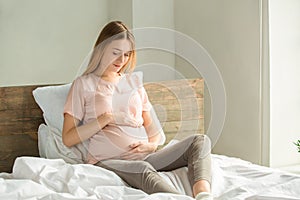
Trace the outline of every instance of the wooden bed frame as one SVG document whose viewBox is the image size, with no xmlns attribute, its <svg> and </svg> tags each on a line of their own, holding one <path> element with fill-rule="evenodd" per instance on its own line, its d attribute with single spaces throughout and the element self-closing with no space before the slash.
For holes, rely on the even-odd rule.
<svg viewBox="0 0 300 200">
<path fill-rule="evenodd" d="M 38 141 L 37 133 L 38 127 L 41 123 L 45 123 L 43 119 L 42 112 L 34 100 L 32 92 L 35 88 L 44 86 L 46 85 L 34 85 L 31 86 L 0 87 L 0 163 L 0 172 L 11 172 L 14 161 L 18 156 L 39 156 L 37 143 Z M 181 80 L 163 81 L 159 82 L 145 83 L 145 88 L 148 94 L 150 100 L 154 106 L 159 119 L 163 122 L 163 127 L 168 141 L 176 136 L 179 139 L 189 134 L 197 133 L 204 134 L 203 98 L 204 90 L 204 84 L 203 79 L 195 79 L 185 80 Z"/>
</svg>

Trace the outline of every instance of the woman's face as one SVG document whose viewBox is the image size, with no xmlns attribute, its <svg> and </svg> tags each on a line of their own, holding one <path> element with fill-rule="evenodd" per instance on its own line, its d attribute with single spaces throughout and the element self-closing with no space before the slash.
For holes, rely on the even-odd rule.
<svg viewBox="0 0 300 200">
<path fill-rule="evenodd" d="M 110 43 L 106 49 L 101 62 L 101 66 L 106 68 L 103 73 L 112 72 L 119 72 L 129 60 L 131 51 L 132 51 L 131 47 L 131 43 L 126 39 L 121 39 L 119 40 L 115 40 Z"/>
</svg>

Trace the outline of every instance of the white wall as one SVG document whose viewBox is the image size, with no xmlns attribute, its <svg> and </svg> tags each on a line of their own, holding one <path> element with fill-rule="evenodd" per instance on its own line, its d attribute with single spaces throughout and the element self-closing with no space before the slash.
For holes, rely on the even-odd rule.
<svg viewBox="0 0 300 200">
<path fill-rule="evenodd" d="M 223 131 L 212 152 L 239 157 L 257 163 L 261 163 L 260 128 L 260 114 L 259 110 L 260 96 L 260 32 L 259 5 L 259 0 L 228 0 L 224 1 L 216 0 L 188 0 L 184 1 L 175 1 L 175 29 L 192 37 L 206 49 L 217 65 L 222 75 L 225 85 L 227 96 L 227 110 L 226 119 Z M 176 65 L 176 69 L 191 77 L 198 74 L 194 72 L 192 68 L 180 59 L 177 59 Z M 206 103 L 206 120 L 209 113 L 207 107 L 211 105 Z M 206 100 L 209 93 L 205 93 Z M 207 128 L 208 121 L 205 124 Z"/>
<path fill-rule="evenodd" d="M 82 61 L 92 47 L 100 29 L 107 21 L 107 0 L 66 0 L 62 1 L 58 0 L 45 1 L 35 0 L 0 0 L 0 86 L 40 84 L 63 83 L 68 82 L 73 80 Z"/>
<path fill-rule="evenodd" d="M 271 89 L 270 93 L 271 103 L 271 114 L 270 123 L 271 127 L 270 146 L 270 165 L 276 167 L 300 163 L 300 156 L 293 142 L 297 141 L 300 137 L 300 78 L 299 80 L 300 71 L 300 0 L 288 0 L 284 1 L 278 0 L 269 0 L 270 16 L 270 75 Z"/>
<path fill-rule="evenodd" d="M 128 27 L 132 28 L 133 26 L 133 0 L 108 0 L 108 11 L 107 15 L 108 21 L 117 20 L 119 20 L 125 23 Z"/>
<path fill-rule="evenodd" d="M 144 79 L 146 82 L 150 81 L 169 80 L 175 78 L 174 65 L 175 67 L 175 57 L 174 53 L 170 53 L 159 49 L 147 49 L 142 45 L 143 41 L 147 41 L 151 37 L 160 41 L 162 36 L 158 34 L 159 35 L 149 35 L 146 33 L 143 33 L 136 35 L 137 45 L 137 70 L 140 70 L 144 72 Z M 140 29 L 146 27 L 154 27 L 161 28 L 174 29 L 174 13 L 173 0 L 132 0 L 133 2 L 133 29 Z M 166 38 L 174 44 L 170 44 L 170 49 L 175 53 L 175 43 L 173 38 Z M 139 48 L 142 46 L 144 48 Z"/>
</svg>

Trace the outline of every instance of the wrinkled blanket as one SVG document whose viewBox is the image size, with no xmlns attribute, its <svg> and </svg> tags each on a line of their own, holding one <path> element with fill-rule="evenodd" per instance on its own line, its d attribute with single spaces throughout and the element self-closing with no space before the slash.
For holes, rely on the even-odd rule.
<svg viewBox="0 0 300 200">
<path fill-rule="evenodd" d="M 33 157 L 18 157 L 15 162 L 12 173 L 0 173 L 0 199 L 44 200 L 56 199 L 54 200 L 95 199 L 113 200 L 118 199 L 130 200 L 145 199 L 166 199 L 187 200 L 192 199 L 191 194 L 190 186 L 187 180 L 186 172 L 187 168 L 182 168 L 174 172 L 162 172 L 160 173 L 169 183 L 183 193 L 179 195 L 164 193 L 158 193 L 149 195 L 140 190 L 132 188 L 127 185 L 115 174 L 102 168 L 86 164 L 68 164 L 60 159 L 48 159 Z M 219 155 L 212 154 L 213 175 L 212 184 L 212 192 L 215 199 L 228 199 L 232 200 L 237 199 L 263 200 L 274 199 L 300 199 L 300 176 L 261 166 L 240 159 Z"/>
</svg>

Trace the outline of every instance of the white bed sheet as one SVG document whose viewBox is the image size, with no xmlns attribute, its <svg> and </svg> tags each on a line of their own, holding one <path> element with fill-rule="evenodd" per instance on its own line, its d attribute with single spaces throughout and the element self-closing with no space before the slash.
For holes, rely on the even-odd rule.
<svg viewBox="0 0 300 200">
<path fill-rule="evenodd" d="M 149 199 L 170 199 L 183 200 L 194 199 L 189 196 L 161 193 L 149 195 L 139 190 L 128 187 L 117 175 L 107 170 L 91 165 L 79 164 L 73 165 L 65 163 L 62 159 L 49 159 L 30 157 L 21 157 L 16 159 L 12 174 L 0 173 L 0 199 L 15 199 L 34 200 L 38 199 L 47 200 L 53 199 L 57 200 L 92 199 L 122 199 L 126 200 Z M 212 161 L 213 170 L 212 191 L 215 199 L 228 199 L 232 200 L 249 199 L 256 200 L 283 199 L 300 199 L 300 176 L 265 167 L 260 166 L 235 158 L 212 154 Z M 182 168 L 173 173 L 165 172 L 161 174 L 169 183 L 186 194 L 190 194 L 189 186 L 186 174 L 186 168 Z"/>
<path fill-rule="evenodd" d="M 218 155 L 213 155 L 213 176 L 212 191 L 216 199 L 220 199 L 224 200 L 235 199 L 240 200 L 244 199 L 255 200 L 276 200 L 281 199 L 300 200 L 300 176 L 296 174 L 293 174 L 274 169 L 253 164 L 249 162 L 240 159 Z"/>
</svg>

